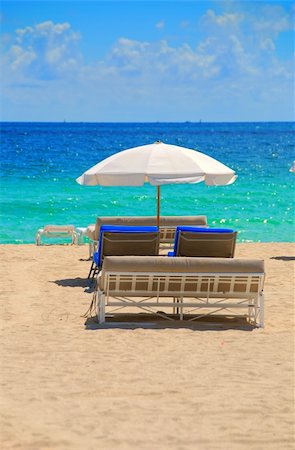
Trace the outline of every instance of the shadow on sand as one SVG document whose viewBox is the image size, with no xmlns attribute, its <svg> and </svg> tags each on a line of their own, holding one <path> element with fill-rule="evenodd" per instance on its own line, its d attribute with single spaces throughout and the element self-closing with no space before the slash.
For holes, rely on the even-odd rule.
<svg viewBox="0 0 295 450">
<path fill-rule="evenodd" d="M 149 314 L 144 313 L 132 314 L 120 314 L 116 313 L 115 315 L 106 315 L 106 322 L 102 324 L 98 324 L 96 316 L 92 317 L 86 319 L 85 326 L 86 330 L 120 329 L 134 330 L 135 329 L 188 329 L 194 331 L 222 331 L 227 330 L 248 331 L 252 331 L 257 328 L 248 323 L 246 319 L 225 317 L 226 316 L 218 316 L 207 318 L 201 318 L 197 320 L 188 322 L 188 319 L 194 317 L 190 315 L 185 315 L 183 321 L 177 320 L 172 321 L 164 318 Z M 171 314 L 167 315 L 168 317 L 177 319 L 177 317 Z"/>
<path fill-rule="evenodd" d="M 79 277 L 75 278 L 63 279 L 52 281 L 49 282 L 54 283 L 60 286 L 67 287 L 80 287 L 87 288 L 86 292 L 93 292 L 94 288 L 94 283 L 90 283 L 92 282 L 87 278 L 82 278 Z"/>
<path fill-rule="evenodd" d="M 272 259 L 277 260 L 288 261 L 295 261 L 295 257 L 291 256 L 277 256 L 269 258 Z"/>
</svg>

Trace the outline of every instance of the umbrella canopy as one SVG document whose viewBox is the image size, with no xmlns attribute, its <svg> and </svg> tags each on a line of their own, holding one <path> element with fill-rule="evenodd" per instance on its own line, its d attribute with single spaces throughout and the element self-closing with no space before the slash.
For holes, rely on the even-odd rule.
<svg viewBox="0 0 295 450">
<path fill-rule="evenodd" d="M 169 184 L 180 184 L 205 182 L 205 184 L 211 186 L 226 185 L 233 183 L 237 177 L 234 171 L 225 165 L 211 157 L 195 150 L 174 145 L 166 144 L 158 141 L 154 143 L 132 148 L 117 153 L 103 160 L 85 172 L 76 180 L 79 184 L 91 186 L 97 185 L 106 186 L 140 186 L 147 182 L 158 187 L 158 224 L 159 218 L 160 185 Z"/>
<path fill-rule="evenodd" d="M 153 185 L 157 186 L 165 184 L 188 183 L 198 183 L 203 181 L 208 185 L 225 185 L 233 183 L 236 178 L 235 172 L 231 169 L 215 159 L 200 152 L 179 146 L 166 144 L 159 141 L 155 143 L 137 147 L 119 152 L 105 159 L 86 171 L 76 180 L 79 184 L 92 186 L 96 185 L 109 186 L 140 186 L 147 182 Z"/>
</svg>

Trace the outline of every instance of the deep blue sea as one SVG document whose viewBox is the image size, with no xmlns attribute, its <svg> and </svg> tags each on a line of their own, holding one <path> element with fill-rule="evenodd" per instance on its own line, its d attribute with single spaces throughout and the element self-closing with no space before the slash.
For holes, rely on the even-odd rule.
<svg viewBox="0 0 295 450">
<path fill-rule="evenodd" d="M 244 242 L 294 241 L 294 192 L 295 173 L 288 172 L 295 157 L 295 122 L 289 123 L 50 123 L 1 123 L 1 222 L 0 243 L 33 243 L 37 229 L 47 224 L 72 224 L 83 227 L 95 222 L 96 215 L 156 215 L 156 188 L 149 185 L 134 188 L 90 187 L 77 185 L 75 179 L 94 164 L 114 153 L 131 147 L 152 143 L 157 140 L 198 150 L 216 158 L 236 171 L 239 177 L 233 185 L 221 187 L 208 187 L 202 183 L 194 185 L 170 185 L 161 187 L 161 215 L 207 215 L 209 224 L 214 227 L 230 227 L 238 231 L 238 241 Z"/>
</svg>

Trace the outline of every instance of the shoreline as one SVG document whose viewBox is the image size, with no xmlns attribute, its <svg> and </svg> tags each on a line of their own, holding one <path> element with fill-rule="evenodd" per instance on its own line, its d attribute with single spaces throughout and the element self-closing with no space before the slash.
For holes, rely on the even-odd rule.
<svg viewBox="0 0 295 450">
<path fill-rule="evenodd" d="M 45 243 L 42 242 L 42 245 L 38 246 L 34 243 L 0 243 L 0 247 L 3 246 L 26 246 L 47 247 L 52 247 L 56 246 L 59 247 L 68 246 L 79 247 L 88 246 L 88 242 L 83 243 L 85 244 L 79 244 L 79 245 L 63 242 L 65 243 L 52 243 L 49 241 Z M 245 245 L 249 244 L 253 245 L 258 244 L 279 244 L 277 245 L 284 244 L 295 244 L 295 239 L 293 242 L 292 240 L 288 241 L 251 241 L 249 240 L 245 241 L 241 241 L 243 242 L 237 240 L 237 245 Z"/>
<path fill-rule="evenodd" d="M 23 450 L 54 448 L 58 450 L 90 450 L 98 446 L 106 450 L 118 448 L 134 450 L 200 449 L 209 450 L 261 450 L 294 449 L 294 418 L 294 277 L 295 247 L 294 243 L 237 243 L 235 258 L 264 259 L 266 268 L 265 295 L 265 329 L 251 328 L 233 323 L 225 327 L 215 321 L 187 326 L 157 324 L 156 328 L 142 324 L 139 315 L 134 320 L 102 327 L 88 322 L 82 316 L 88 308 L 92 297 L 87 278 L 90 262 L 88 258 L 88 246 L 17 244 L 1 244 L 1 328 L 2 350 L 0 356 L 1 441 L 5 449 L 17 448 Z"/>
</svg>

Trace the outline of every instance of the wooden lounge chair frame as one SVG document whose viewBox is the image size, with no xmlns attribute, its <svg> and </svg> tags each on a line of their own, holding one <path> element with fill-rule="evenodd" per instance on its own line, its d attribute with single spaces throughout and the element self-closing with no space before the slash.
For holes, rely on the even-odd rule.
<svg viewBox="0 0 295 450">
<path fill-rule="evenodd" d="M 102 225 L 100 233 L 100 246 L 98 252 L 100 252 L 98 264 L 93 260 L 88 276 L 88 278 L 93 278 L 99 273 L 104 257 L 108 255 L 158 255 L 159 251 L 159 242 L 160 236 L 156 227 L 136 227 L 114 226 Z"/>
<path fill-rule="evenodd" d="M 191 321 L 225 311 L 229 316 L 246 317 L 251 324 L 260 327 L 264 327 L 264 298 L 263 289 L 265 273 L 260 271 L 251 273 L 240 272 L 218 272 L 218 265 L 217 270 L 209 273 L 159 272 L 144 272 L 120 271 L 108 269 L 98 279 L 96 289 L 96 304 L 98 323 L 104 323 L 106 307 L 109 313 L 113 313 L 123 308 L 130 307 L 135 307 L 147 312 L 162 316 L 170 320 L 174 319 L 160 312 L 158 308 L 168 308 L 182 320 L 185 314 L 194 314 L 189 320 Z M 240 316 L 235 312 L 242 309 L 246 312 Z M 108 257 L 109 263 L 112 259 Z"/>
<path fill-rule="evenodd" d="M 236 244 L 237 232 L 233 230 L 221 229 L 180 226 L 176 228 L 174 248 L 174 252 L 168 254 L 171 256 L 214 257 L 220 257 L 233 258 L 234 256 Z"/>
<path fill-rule="evenodd" d="M 170 247 L 173 245 L 175 236 L 176 226 L 161 226 L 159 227 L 160 239 L 160 247 L 163 247 L 163 243 L 165 247 Z M 89 256 L 91 257 L 96 250 L 97 252 L 98 244 L 99 240 L 93 240 L 89 239 Z"/>
</svg>

